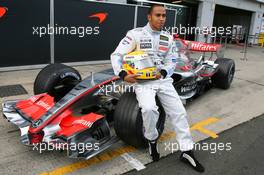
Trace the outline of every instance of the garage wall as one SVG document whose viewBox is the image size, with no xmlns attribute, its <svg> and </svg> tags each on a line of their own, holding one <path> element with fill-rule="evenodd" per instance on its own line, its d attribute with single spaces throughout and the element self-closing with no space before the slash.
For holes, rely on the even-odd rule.
<svg viewBox="0 0 264 175">
<path fill-rule="evenodd" d="M 78 27 L 87 27 L 91 34 L 80 37 L 82 35 L 55 35 L 55 62 L 73 62 L 101 60 L 109 60 L 111 54 L 121 39 L 121 37 L 124 37 L 127 31 L 133 28 L 134 18 L 134 6 L 129 6 L 108 4 L 69 0 L 55 0 L 55 23 L 57 26 Z M 105 20 L 100 25 L 97 18 L 91 18 L 90 16 L 99 13 L 104 13 L 108 15 Z M 123 15 L 126 14 L 124 19 Z"/>
<path fill-rule="evenodd" d="M 26 68 L 28 68 L 32 65 L 48 64 L 52 62 L 61 62 L 65 63 L 72 62 L 82 62 L 110 60 L 109 56 L 112 53 L 119 42 L 125 35 L 128 30 L 134 28 L 135 16 L 135 5 L 116 4 L 108 3 L 100 3 L 82 0 L 54 0 L 54 16 L 50 17 L 50 2 L 47 0 L 31 0 L 23 1 L 19 0 L 7 1 L 0 0 L 0 7 L 8 8 L 7 13 L 0 20 L 0 59 L 0 71 L 7 70 L 9 66 L 14 70 L 18 66 L 30 65 Z M 136 26 L 143 27 L 147 21 L 146 16 L 148 7 L 138 7 Z M 174 26 L 176 11 L 172 9 L 167 9 L 167 26 Z M 105 19 L 100 22 L 98 16 L 105 14 Z M 63 28 L 69 30 L 65 33 L 58 32 Z M 87 31 L 87 35 L 79 35 L 83 30 Z M 35 34 L 33 27 L 39 29 Z M 54 24 L 49 22 L 54 20 Z M 45 33 L 40 35 L 41 31 Z"/>
<path fill-rule="evenodd" d="M 41 38 L 37 36 L 33 36 L 33 28 L 31 27 L 41 26 L 49 24 L 49 15 L 50 11 L 49 1 L 45 0 L 25 0 L 27 1 L 15 0 L 10 1 L 4 0 L 0 0 L 0 8 L 8 9 L 6 13 L 0 18 L 0 67 L 15 66 L 25 65 L 44 64 L 49 63 L 50 59 L 50 53 L 49 36 L 45 36 Z"/>
</svg>

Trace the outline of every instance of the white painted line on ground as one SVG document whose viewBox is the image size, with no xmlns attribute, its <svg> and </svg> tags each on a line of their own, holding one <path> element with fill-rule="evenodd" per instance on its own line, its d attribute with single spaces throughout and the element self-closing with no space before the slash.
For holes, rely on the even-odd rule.
<svg viewBox="0 0 264 175">
<path fill-rule="evenodd" d="M 138 160 L 134 158 L 130 155 L 127 153 L 125 153 L 120 156 L 122 157 L 128 162 L 129 162 L 130 165 L 138 171 L 139 171 L 146 168 L 144 165 L 145 164 L 143 164 Z"/>
</svg>

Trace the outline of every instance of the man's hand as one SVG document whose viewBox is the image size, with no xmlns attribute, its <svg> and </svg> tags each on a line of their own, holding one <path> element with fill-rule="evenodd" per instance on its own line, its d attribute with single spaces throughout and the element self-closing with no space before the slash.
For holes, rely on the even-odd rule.
<svg viewBox="0 0 264 175">
<path fill-rule="evenodd" d="M 161 74 L 159 73 L 156 74 L 156 79 L 160 79 L 161 78 Z"/>
<path fill-rule="evenodd" d="M 139 75 L 133 74 L 128 74 L 130 75 L 126 75 L 124 78 L 124 81 L 131 83 L 136 83 L 137 82 L 136 77 L 140 76 Z"/>
</svg>

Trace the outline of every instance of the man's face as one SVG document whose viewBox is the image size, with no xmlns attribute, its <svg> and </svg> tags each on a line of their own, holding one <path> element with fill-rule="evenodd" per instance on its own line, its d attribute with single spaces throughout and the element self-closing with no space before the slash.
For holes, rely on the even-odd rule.
<svg viewBox="0 0 264 175">
<path fill-rule="evenodd" d="M 161 30 L 165 23 L 166 19 L 166 11 L 164 7 L 159 6 L 155 6 L 152 11 L 152 13 L 148 15 L 148 20 L 151 26 L 154 30 Z"/>
</svg>

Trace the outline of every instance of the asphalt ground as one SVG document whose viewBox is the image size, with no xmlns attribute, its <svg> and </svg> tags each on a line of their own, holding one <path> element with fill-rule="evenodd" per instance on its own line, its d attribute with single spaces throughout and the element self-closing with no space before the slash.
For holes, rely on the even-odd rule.
<svg viewBox="0 0 264 175">
<path fill-rule="evenodd" d="M 264 122 L 264 115 L 263 115 L 251 120 L 247 122 L 225 131 L 219 135 L 218 139 L 207 139 L 198 143 L 204 146 L 204 150 L 196 150 L 195 153 L 196 156 L 204 166 L 206 170 L 203 174 L 206 175 L 219 175 L 223 174 L 228 175 L 262 175 L 264 172 L 264 128 L 263 130 Z M 157 162 L 148 164 L 144 170 L 138 171 L 135 170 L 124 174 L 127 175 L 161 175 L 159 174 L 173 175 L 177 174 L 182 175 L 190 175 L 201 174 L 196 172 L 190 167 L 179 160 L 180 152 L 178 152 L 171 154 Z M 219 145 L 224 144 L 224 145 L 228 144 L 229 142 L 231 149 L 223 149 L 223 147 Z M 204 145 L 211 145 L 211 149 L 207 151 L 207 146 Z M 216 150 L 214 145 L 218 145 Z"/>
</svg>

